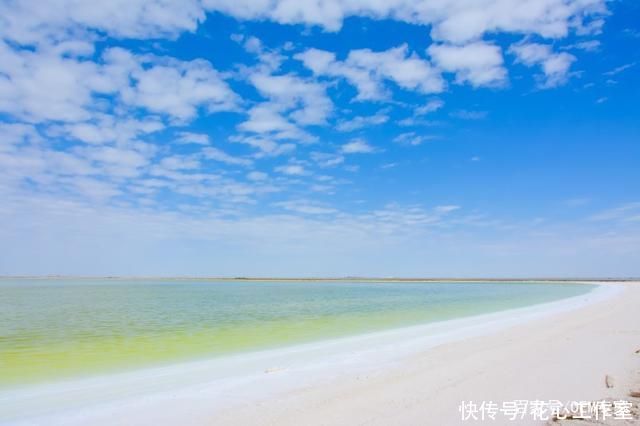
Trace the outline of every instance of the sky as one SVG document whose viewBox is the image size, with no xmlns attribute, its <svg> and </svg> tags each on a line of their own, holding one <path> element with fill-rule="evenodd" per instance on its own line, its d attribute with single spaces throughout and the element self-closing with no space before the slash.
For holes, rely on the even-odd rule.
<svg viewBox="0 0 640 426">
<path fill-rule="evenodd" d="M 613 277 L 640 276 L 640 2 L 629 0 L 127 0 L 96 2 L 75 0 L 0 0 L 0 275 L 376 276 L 385 277 Z"/>
</svg>

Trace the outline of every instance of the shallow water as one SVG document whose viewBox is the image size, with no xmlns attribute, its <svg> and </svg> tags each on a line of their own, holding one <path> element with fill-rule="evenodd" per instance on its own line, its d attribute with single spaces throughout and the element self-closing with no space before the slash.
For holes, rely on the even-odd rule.
<svg viewBox="0 0 640 426">
<path fill-rule="evenodd" d="M 280 282 L 247 282 L 156 280 L 0 280 L 0 386 L 39 382 L 104 372 L 132 369 L 138 367 L 282 346 L 498 311 L 552 301 L 587 293 L 595 286 L 566 284 L 500 283 Z"/>
</svg>

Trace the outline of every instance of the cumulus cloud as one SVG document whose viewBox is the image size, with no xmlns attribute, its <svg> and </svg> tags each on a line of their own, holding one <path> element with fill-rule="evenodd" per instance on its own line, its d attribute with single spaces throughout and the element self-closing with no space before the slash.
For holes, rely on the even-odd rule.
<svg viewBox="0 0 640 426">
<path fill-rule="evenodd" d="M 368 144 L 365 140 L 358 138 L 359 139 L 354 139 L 347 143 L 343 145 L 341 149 L 343 153 L 348 154 L 368 153 L 372 153 L 376 151 L 374 147 Z"/>
<path fill-rule="evenodd" d="M 90 144 L 94 144 L 117 143 L 123 145 L 135 140 L 140 136 L 152 134 L 165 128 L 165 125 L 159 120 L 152 117 L 146 118 L 142 120 L 120 117 L 116 117 L 112 115 L 97 113 L 92 120 L 83 122 L 71 123 L 67 123 L 63 125 L 50 127 L 49 134 L 53 136 L 60 135 Z"/>
<path fill-rule="evenodd" d="M 503 65 L 503 59 L 501 50 L 498 46 L 484 42 L 476 42 L 464 45 L 433 44 L 427 49 L 436 65 L 444 71 L 455 73 L 455 81 L 460 84 L 468 83 L 475 87 L 496 87 L 503 86 L 507 80 L 507 72 Z"/>
<path fill-rule="evenodd" d="M 228 86 L 208 61 L 201 59 L 189 61 L 180 61 L 173 58 L 163 57 L 145 57 L 133 55 L 126 51 L 116 48 L 108 50 L 105 54 L 106 61 L 108 66 L 124 72 L 134 83 L 122 90 L 122 98 L 125 103 L 135 106 L 142 107 L 152 112 L 167 114 L 172 118 L 181 121 L 193 119 L 197 114 L 199 108 L 204 108 L 206 112 L 228 111 L 236 109 L 237 96 Z"/>
<path fill-rule="evenodd" d="M 114 37 L 133 38 L 175 37 L 182 32 L 195 30 L 199 22 L 204 20 L 206 14 L 197 0 L 118 0 L 97 3 L 72 0 L 56 0 L 41 2 L 36 5 L 27 0 L 0 3 L 0 31 L 4 37 L 22 44 L 40 44 L 63 40 L 88 30 L 106 33 Z"/>
<path fill-rule="evenodd" d="M 258 38 L 235 35 L 231 37 L 242 45 L 248 52 L 257 55 L 259 63 L 252 67 L 241 67 L 241 76 L 249 83 L 254 86 L 261 98 L 260 102 L 253 105 L 247 112 L 246 120 L 237 125 L 237 129 L 244 134 L 233 137 L 235 141 L 246 143 L 260 150 L 260 157 L 279 155 L 289 152 L 296 146 L 291 143 L 299 142 L 306 143 L 314 142 L 318 139 L 308 132 L 304 127 L 326 125 L 328 117 L 333 113 L 334 104 L 327 94 L 325 85 L 311 79 L 301 77 L 293 73 L 284 73 L 279 69 L 284 58 L 279 52 L 268 50 Z M 290 140 L 288 144 L 278 144 L 275 140 Z"/>
<path fill-rule="evenodd" d="M 61 197 L 80 196 L 94 200 L 114 197 L 123 193 L 122 186 L 126 179 L 138 178 L 148 166 L 154 153 L 143 145 L 132 144 L 130 147 L 82 145 L 65 151 L 56 150 L 48 138 L 43 137 L 33 125 L 0 125 L 3 135 L 10 135 L 11 146 L 4 144 L 0 152 L 0 162 L 3 172 L 0 182 L 0 193 L 7 199 L 13 196 L 24 195 L 26 182 L 30 182 L 29 192 L 43 192 L 56 194 Z"/>
<path fill-rule="evenodd" d="M 138 176 L 141 172 L 141 168 L 150 162 L 144 153 L 132 148 L 124 148 L 109 146 L 101 146 L 99 147 L 87 147 L 79 148 L 77 152 L 89 160 L 100 163 L 105 170 L 106 174 L 110 176 L 127 177 L 133 177 Z"/>
<path fill-rule="evenodd" d="M 367 49 L 351 50 L 344 61 L 337 60 L 334 53 L 316 49 L 310 49 L 295 56 L 299 60 L 316 75 L 343 78 L 356 87 L 358 91 L 357 100 L 377 100 L 389 97 L 389 92 L 385 85 L 386 80 L 392 82 L 401 88 L 422 93 L 438 93 L 444 91 L 444 82 L 439 74 L 428 61 L 420 58 L 414 53 L 410 53 L 407 44 L 381 52 L 377 52 Z"/>
<path fill-rule="evenodd" d="M 247 145 L 258 150 L 258 153 L 254 154 L 254 157 L 258 158 L 279 156 L 285 154 L 295 151 L 296 145 L 292 143 L 284 143 L 268 137 L 260 136 L 251 136 L 235 135 L 230 138 L 230 141 Z"/>
<path fill-rule="evenodd" d="M 166 157 L 162 158 L 158 163 L 160 167 L 166 168 L 172 170 L 194 170 L 200 168 L 201 164 L 198 158 L 193 155 L 189 156 L 185 155 L 173 155 Z"/>
<path fill-rule="evenodd" d="M 509 50 L 512 53 L 517 56 L 517 61 L 529 67 L 538 65 L 542 67 L 543 77 L 539 83 L 539 88 L 551 88 L 559 86 L 567 82 L 571 65 L 576 59 L 576 57 L 566 52 L 556 53 L 552 51 L 551 46 L 537 43 L 522 42 L 512 45 Z"/>
<path fill-rule="evenodd" d="M 33 125 L 0 123 L 0 131 L 3 135 L 3 142 L 0 146 L 0 166 L 4 170 L 0 180 L 0 194 L 6 200 L 17 198 L 25 201 L 41 195 L 54 196 L 61 200 L 79 199 L 92 202 L 109 203 L 113 198 L 130 203 L 147 205 L 154 202 L 153 196 L 160 191 L 167 191 L 188 196 L 195 200 L 190 204 L 195 208 L 198 204 L 197 199 L 219 198 L 229 202 L 248 202 L 255 196 L 274 191 L 271 186 L 260 184 L 249 187 L 227 177 L 223 177 L 207 172 L 202 160 L 222 162 L 229 165 L 245 167 L 251 165 L 251 160 L 232 156 L 219 149 L 209 147 L 187 155 L 174 153 L 172 149 L 160 149 L 155 145 L 137 140 L 134 133 L 132 139 L 108 138 L 72 144 L 65 150 L 58 150 L 59 137 L 68 138 L 65 126 L 51 130 L 52 134 L 44 135 Z"/>
<path fill-rule="evenodd" d="M 270 99 L 272 108 L 280 111 L 289 113 L 289 117 L 295 122 L 301 125 L 318 125 L 325 124 L 327 118 L 333 109 L 333 104 L 326 94 L 324 86 L 318 83 L 305 80 L 292 74 L 282 75 L 270 75 L 262 73 L 256 73 L 250 76 L 250 81 L 262 95 Z"/>
<path fill-rule="evenodd" d="M 238 125 L 238 129 L 244 132 L 263 134 L 273 139 L 285 139 L 303 142 L 312 142 L 317 139 L 287 119 L 282 115 L 280 106 L 272 103 L 265 102 L 252 107 L 248 112 L 248 119 Z"/>
<path fill-rule="evenodd" d="M 598 31 L 601 25 L 601 17 L 606 11 L 605 0 L 558 0 L 513 2 L 498 0 L 485 0 L 470 2 L 463 0 L 427 0 L 418 2 L 410 0 L 391 0 L 383 2 L 363 2 L 358 0 L 300 1 L 293 2 L 284 0 L 276 1 L 250 0 L 231 1 L 227 0 L 204 0 L 205 8 L 225 13 L 244 20 L 269 20 L 284 24 L 299 24 L 318 25 L 335 32 L 340 29 L 345 18 L 352 16 L 363 16 L 375 19 L 390 19 L 432 27 L 431 35 L 434 39 L 459 43 L 463 43 L 480 38 L 483 34 L 491 32 L 502 32 L 536 34 L 549 38 L 565 37 L 571 29 L 584 33 Z"/>
<path fill-rule="evenodd" d="M 94 62 L 75 57 L 64 57 L 54 52 L 23 49 L 15 49 L 0 40 L 0 111 L 27 121 L 36 122 L 41 120 L 78 121 L 89 119 L 91 115 L 88 110 L 92 104 L 94 94 L 106 94 L 116 92 L 118 86 L 105 79 L 100 66 Z"/>
<path fill-rule="evenodd" d="M 201 145 L 206 146 L 210 144 L 210 137 L 206 134 L 190 132 L 184 131 L 177 134 L 176 142 L 182 144 L 188 144 Z"/>
<path fill-rule="evenodd" d="M 35 50 L 13 48 L 0 40 L 0 110 L 21 119 L 34 122 L 47 120 L 74 122 L 90 120 L 103 105 L 95 99 L 100 95 L 109 95 L 126 107 L 143 108 L 152 113 L 166 114 L 173 119 L 183 121 L 194 118 L 199 108 L 204 108 L 209 112 L 235 109 L 236 96 L 209 63 L 203 60 L 183 61 L 165 57 L 139 56 L 120 48 L 111 48 L 104 52 L 100 62 L 81 57 L 71 56 L 55 49 Z"/>
<path fill-rule="evenodd" d="M 275 168 L 276 171 L 283 174 L 293 176 L 302 176 L 308 174 L 308 172 L 302 165 L 296 164 L 288 164 L 286 165 L 279 166 Z"/>
<path fill-rule="evenodd" d="M 391 0 L 383 2 L 364 2 L 357 0 L 330 0 L 322 2 L 303 0 L 294 2 L 285 0 L 205 0 L 201 3 L 194 0 L 116 0 L 99 4 L 79 2 L 75 0 L 57 0 L 44 2 L 35 7 L 27 0 L 4 3 L 0 6 L 3 32 L 19 43 L 40 43 L 44 41 L 64 39 L 82 30 L 108 34 L 113 37 L 132 38 L 175 37 L 185 31 L 194 31 L 204 19 L 206 11 L 218 11 L 242 20 L 269 20 L 283 24 L 319 25 L 330 31 L 337 31 L 348 16 L 362 16 L 374 19 L 390 19 L 431 27 L 431 37 L 437 40 L 462 43 L 480 38 L 483 34 L 501 32 L 535 34 L 548 38 L 565 37 L 571 29 L 581 33 L 598 32 L 602 24 L 602 17 L 606 11 L 605 0 L 557 0 L 512 2 L 500 0 L 485 0 L 470 2 L 463 0 L 427 0 L 418 2 L 410 0 Z"/>
</svg>

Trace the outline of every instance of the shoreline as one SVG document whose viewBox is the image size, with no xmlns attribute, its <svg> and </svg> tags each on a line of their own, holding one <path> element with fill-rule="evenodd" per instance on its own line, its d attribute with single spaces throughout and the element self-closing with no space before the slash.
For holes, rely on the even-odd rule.
<svg viewBox="0 0 640 426">
<path fill-rule="evenodd" d="M 165 411 L 164 416 L 172 417 L 185 411 L 200 413 L 191 421 L 196 424 L 209 422 L 205 420 L 230 410 L 237 404 L 257 403 L 300 389 L 300 382 L 305 387 L 326 387 L 342 376 L 363 375 L 396 367 L 402 360 L 447 344 L 460 342 L 509 329 L 541 319 L 573 311 L 614 298 L 626 285 L 621 284 L 617 286 L 602 285 L 584 295 L 547 303 L 493 313 L 313 343 L 272 350 L 236 355 L 225 359 L 198 361 L 125 373 L 48 385 L 33 386 L 13 392 L 0 393 L 0 406 L 7 404 L 11 413 L 2 420 L 18 424 L 45 420 L 50 424 L 67 424 L 75 418 L 77 422 L 108 423 L 115 413 L 126 413 L 127 419 L 139 416 L 141 421 L 149 414 Z M 252 389 L 254 383 L 260 383 L 260 390 Z M 19 414 L 30 412 L 30 419 Z"/>
</svg>

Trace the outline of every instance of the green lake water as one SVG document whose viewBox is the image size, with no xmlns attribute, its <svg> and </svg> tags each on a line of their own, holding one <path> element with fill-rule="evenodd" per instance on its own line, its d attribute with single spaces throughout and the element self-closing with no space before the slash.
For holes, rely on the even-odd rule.
<svg viewBox="0 0 640 426">
<path fill-rule="evenodd" d="M 594 285 L 513 283 L 268 282 L 181 281 L 175 280 L 49 280 L 0 280 L 0 387 L 62 379 L 72 377 L 132 369 L 141 367 L 271 348 L 492 312 L 553 301 L 587 293 Z"/>
</svg>

